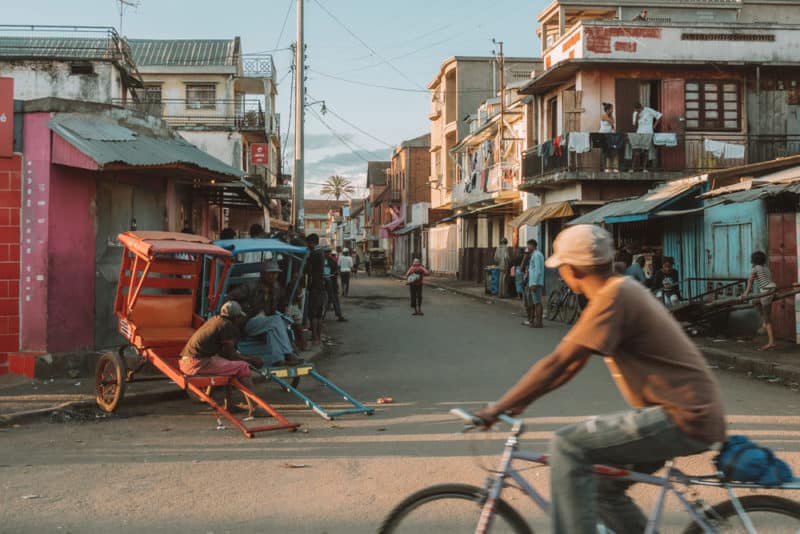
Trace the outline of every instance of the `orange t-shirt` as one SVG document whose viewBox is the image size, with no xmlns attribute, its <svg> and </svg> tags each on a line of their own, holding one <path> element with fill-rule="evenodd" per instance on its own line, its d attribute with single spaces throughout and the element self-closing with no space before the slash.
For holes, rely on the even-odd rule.
<svg viewBox="0 0 800 534">
<path fill-rule="evenodd" d="M 628 277 L 611 277 L 600 292 L 592 298 L 576 324 L 564 339 L 604 356 L 607 365 L 623 396 L 632 407 L 662 406 L 679 429 L 688 435 L 711 444 L 725 440 L 725 419 L 720 390 L 716 381 L 707 368 L 703 356 L 663 305 L 656 300 L 641 284 Z"/>
</svg>

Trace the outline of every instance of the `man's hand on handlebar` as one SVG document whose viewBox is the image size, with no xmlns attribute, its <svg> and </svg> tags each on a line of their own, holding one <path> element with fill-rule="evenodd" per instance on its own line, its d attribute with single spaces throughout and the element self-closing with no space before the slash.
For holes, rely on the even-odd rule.
<svg viewBox="0 0 800 534">
<path fill-rule="evenodd" d="M 480 428 L 487 429 L 491 428 L 498 420 L 501 414 L 511 416 L 517 416 L 525 409 L 518 407 L 506 410 L 503 412 L 498 412 L 492 405 L 475 412 L 474 415 L 481 419 L 483 424 Z"/>
</svg>

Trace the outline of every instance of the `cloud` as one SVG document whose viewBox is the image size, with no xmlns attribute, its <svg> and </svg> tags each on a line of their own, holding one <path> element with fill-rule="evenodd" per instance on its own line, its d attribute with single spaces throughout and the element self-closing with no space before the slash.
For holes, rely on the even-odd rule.
<svg viewBox="0 0 800 534">
<path fill-rule="evenodd" d="M 331 134 L 319 133 L 321 134 L 306 133 L 304 137 L 305 145 L 306 150 L 313 150 L 333 147 L 336 146 L 341 146 L 341 141 Z M 339 135 L 346 141 L 351 141 L 354 136 L 348 133 L 343 133 Z"/>
</svg>

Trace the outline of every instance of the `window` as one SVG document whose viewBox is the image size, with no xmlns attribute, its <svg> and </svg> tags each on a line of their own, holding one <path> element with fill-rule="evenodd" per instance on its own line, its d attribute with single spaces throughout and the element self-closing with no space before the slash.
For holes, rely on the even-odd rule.
<svg viewBox="0 0 800 534">
<path fill-rule="evenodd" d="M 141 99 L 143 102 L 160 103 L 162 98 L 162 89 L 161 84 L 145 84 L 145 87 L 140 91 Z"/>
<path fill-rule="evenodd" d="M 741 118 L 741 102 L 739 86 L 739 82 L 733 81 L 688 81 L 685 86 L 686 126 L 688 130 L 740 130 Z"/>
<path fill-rule="evenodd" d="M 94 69 L 92 63 L 88 62 L 76 62 L 70 64 L 70 75 L 94 75 Z"/>
<path fill-rule="evenodd" d="M 186 89 L 186 105 L 187 109 L 215 109 L 216 92 L 216 88 L 215 84 L 187 84 Z"/>
</svg>

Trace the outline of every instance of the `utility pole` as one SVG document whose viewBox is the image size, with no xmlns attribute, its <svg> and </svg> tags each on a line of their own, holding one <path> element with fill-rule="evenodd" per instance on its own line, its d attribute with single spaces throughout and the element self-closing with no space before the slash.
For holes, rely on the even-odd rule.
<svg viewBox="0 0 800 534">
<path fill-rule="evenodd" d="M 305 56 L 304 33 L 303 0 L 297 0 L 297 34 L 295 50 L 295 136 L 293 189 L 292 218 L 292 224 L 296 232 L 304 233 L 304 120 L 305 98 L 305 71 L 304 64 Z"/>
</svg>

